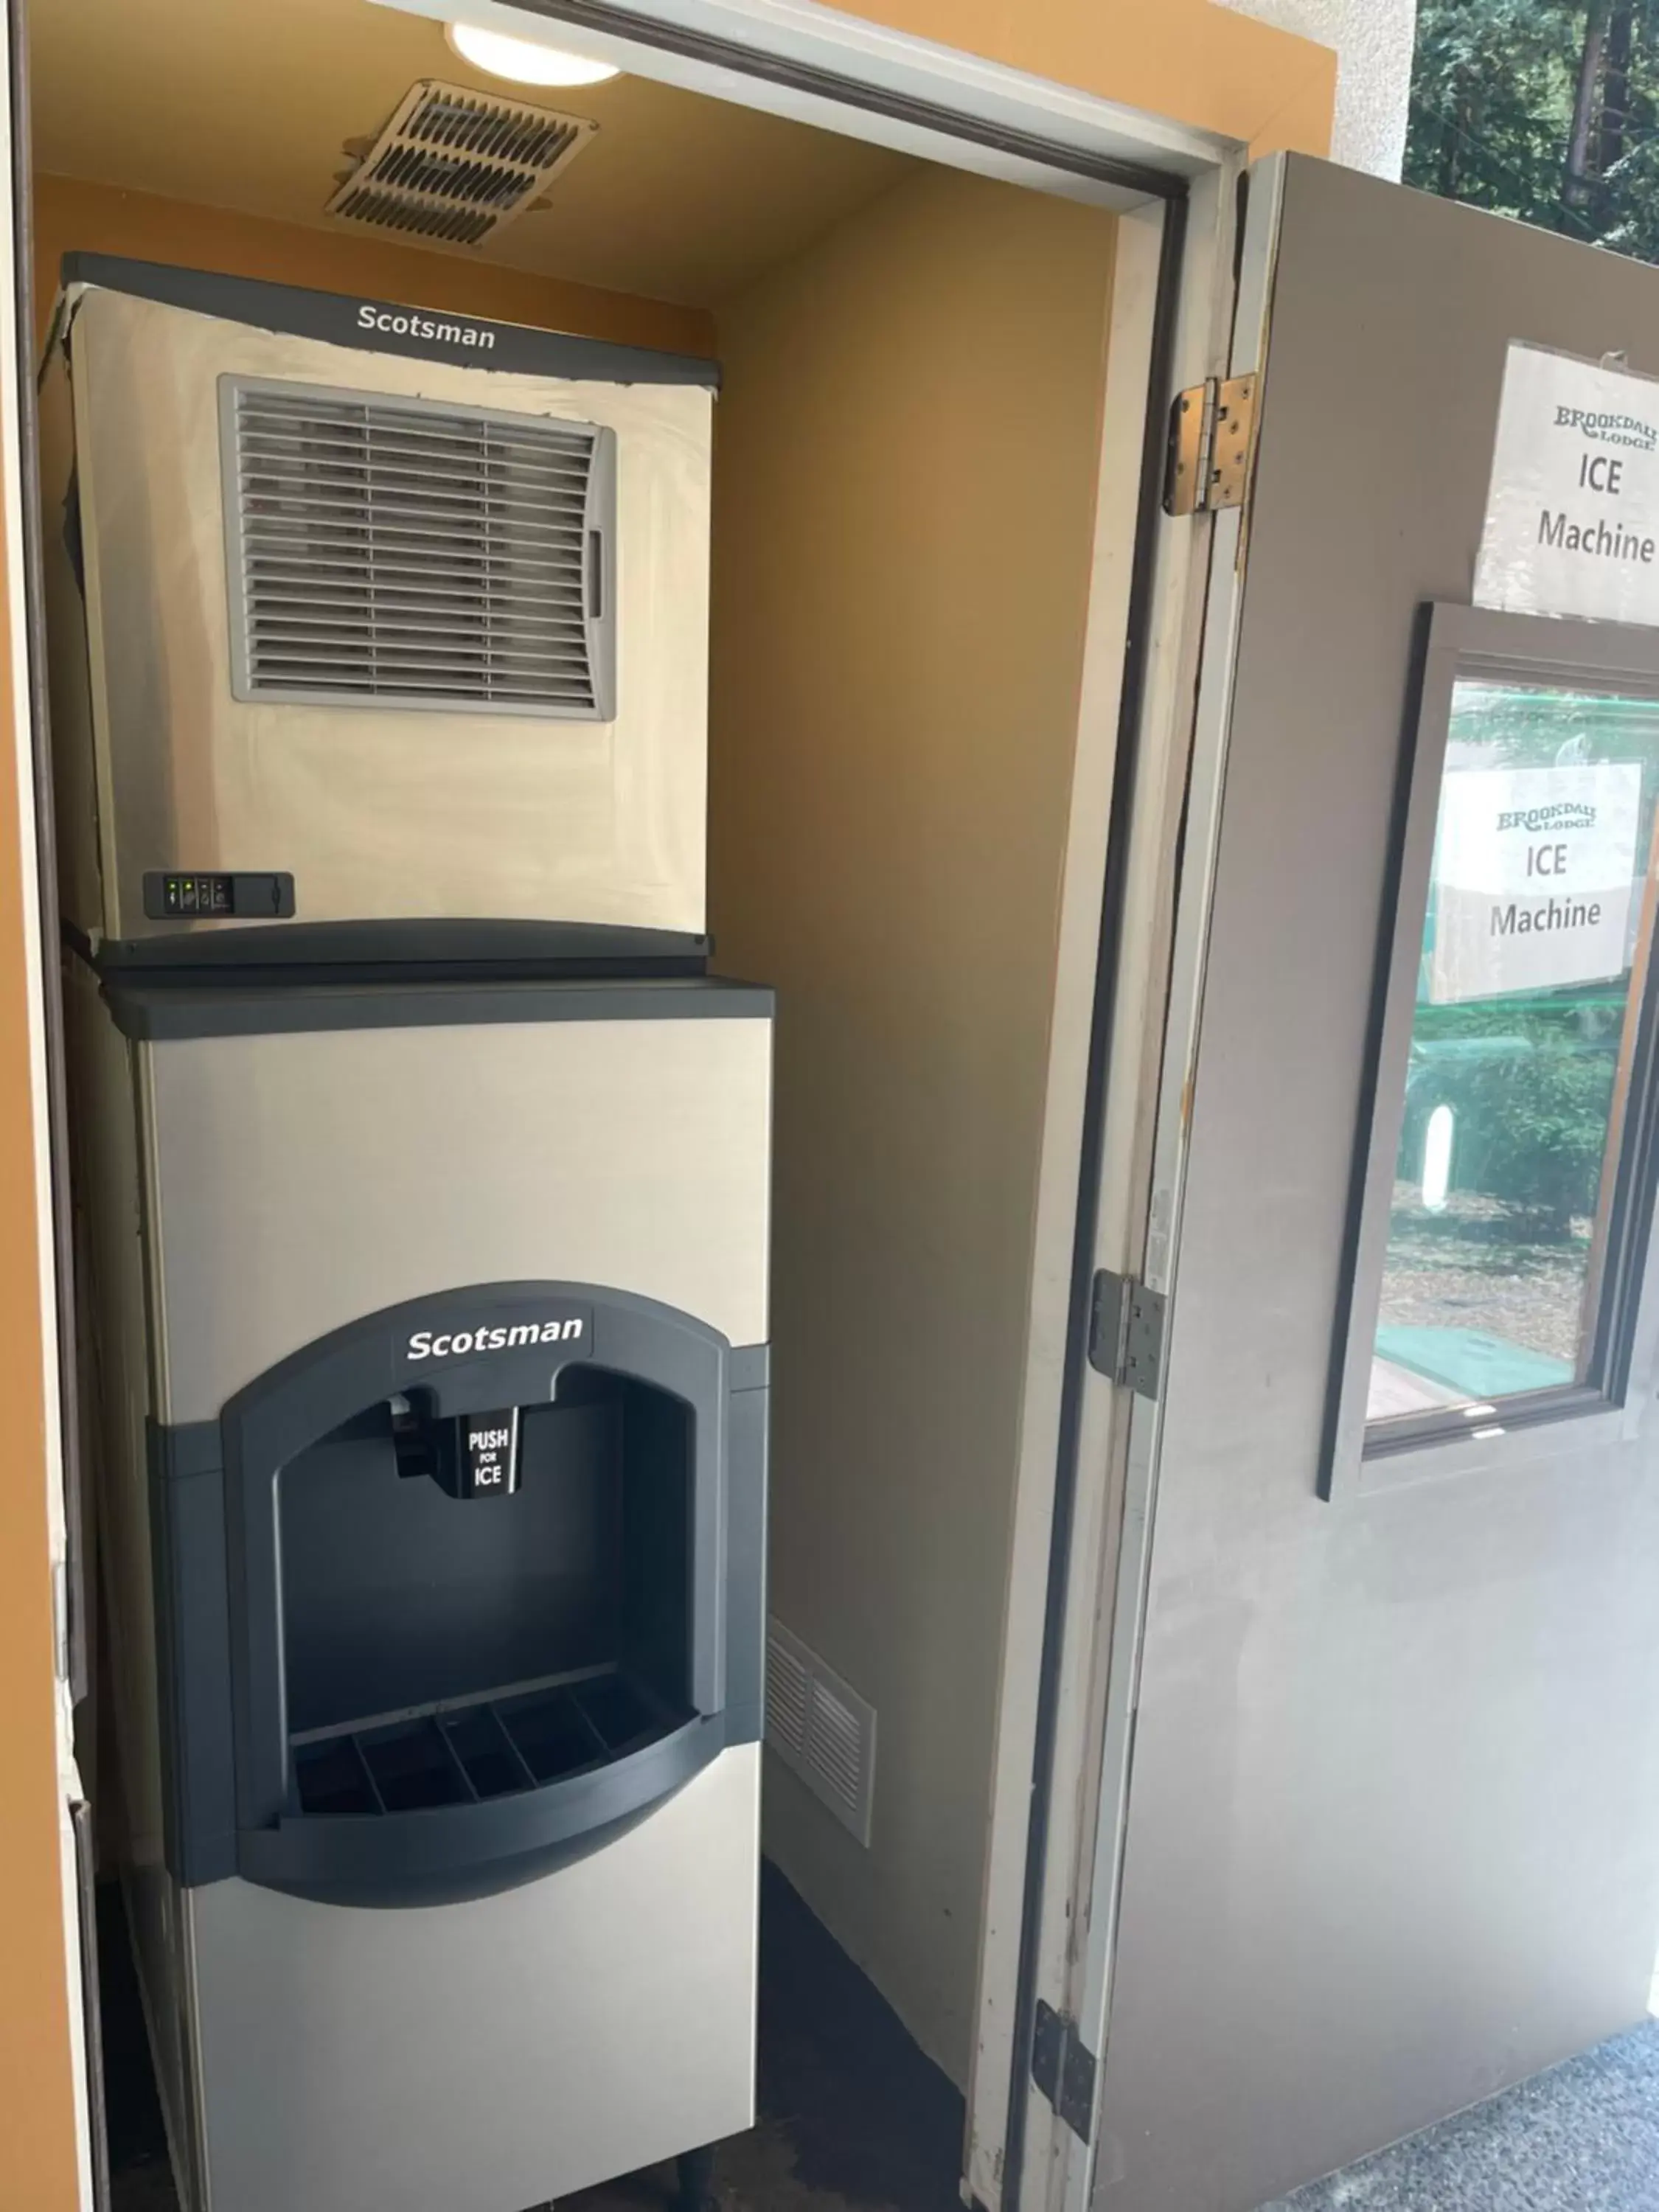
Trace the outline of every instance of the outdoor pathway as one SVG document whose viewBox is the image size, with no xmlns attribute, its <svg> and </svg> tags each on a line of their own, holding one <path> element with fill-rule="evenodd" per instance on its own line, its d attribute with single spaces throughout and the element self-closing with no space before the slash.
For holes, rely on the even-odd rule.
<svg viewBox="0 0 1659 2212">
<path fill-rule="evenodd" d="M 1653 2212 L 1659 2204 L 1659 2021 L 1651 2021 L 1333 2177 L 1302 2190 L 1262 2212 Z"/>
</svg>

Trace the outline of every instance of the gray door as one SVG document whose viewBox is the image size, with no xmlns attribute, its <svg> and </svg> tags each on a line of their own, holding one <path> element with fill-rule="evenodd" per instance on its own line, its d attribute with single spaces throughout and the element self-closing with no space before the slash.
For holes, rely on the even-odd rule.
<svg viewBox="0 0 1659 2212">
<path fill-rule="evenodd" d="M 1244 2212 L 1630 2024 L 1644 2012 L 1659 1919 L 1659 1421 L 1652 1418 L 1650 870 L 1659 738 L 1659 632 L 1468 615 L 1507 354 L 1516 341 L 1659 374 L 1659 275 L 1647 266 L 1297 157 L 1258 179 L 1245 254 L 1269 257 L 1272 303 L 1241 576 L 1215 864 L 1182 896 L 1209 899 L 1201 1008 L 1194 1038 L 1127 1810 L 1113 1875 L 1117 1930 L 1093 2149 L 1097 2212 Z M 1524 814 L 1568 791 L 1573 770 L 1629 815 L 1615 836 L 1629 929 L 1601 966 L 1498 967 L 1460 990 L 1421 954 L 1436 913 L 1446 947 L 1453 774 L 1520 775 L 1507 811 Z"/>
</svg>

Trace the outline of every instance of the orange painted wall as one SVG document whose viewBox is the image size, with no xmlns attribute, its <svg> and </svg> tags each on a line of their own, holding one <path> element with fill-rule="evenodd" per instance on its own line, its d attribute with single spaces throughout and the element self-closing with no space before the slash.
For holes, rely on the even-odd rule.
<svg viewBox="0 0 1659 2212">
<path fill-rule="evenodd" d="M 851 12 L 897 30 L 970 52 L 1138 109 L 1239 140 L 1256 156 L 1285 148 L 1322 155 L 1328 151 L 1338 62 L 1334 51 L 1204 0 L 840 0 Z"/>
<path fill-rule="evenodd" d="M 8 1445 L 0 1466 L 0 2204 L 30 2212 L 70 2212 L 79 2202 L 76 2111 L 55 1726 L 55 1681 L 37 1189 L 37 1070 L 28 1003 L 23 851 L 33 829 L 22 819 L 12 718 L 4 711 L 0 748 L 0 1403 L 5 1407 Z M 14 676 L 7 597 L 16 586 L 0 535 L 0 710 L 9 707 Z M 0 498 L 16 497 L 16 456 L 0 448 Z"/>
<path fill-rule="evenodd" d="M 46 175 L 35 179 L 36 309 L 42 335 L 57 286 L 58 262 L 66 250 L 97 251 L 474 314 L 661 349 L 713 356 L 714 320 L 702 311 L 391 243 L 347 231 L 307 228 L 86 181 Z"/>
</svg>

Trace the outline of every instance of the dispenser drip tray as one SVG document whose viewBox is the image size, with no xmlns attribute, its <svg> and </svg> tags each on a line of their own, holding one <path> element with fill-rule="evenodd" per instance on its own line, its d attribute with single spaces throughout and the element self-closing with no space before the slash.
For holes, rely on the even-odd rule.
<svg viewBox="0 0 1659 2212">
<path fill-rule="evenodd" d="M 673 1732 L 694 1717 L 665 1703 L 626 1668 L 611 1667 L 545 1682 L 514 1686 L 472 1700 L 448 1702 L 336 1728 L 304 1732 L 289 1739 L 299 1811 L 309 1816 L 364 1816 L 477 1802 L 534 1789 L 612 1763 Z"/>
</svg>

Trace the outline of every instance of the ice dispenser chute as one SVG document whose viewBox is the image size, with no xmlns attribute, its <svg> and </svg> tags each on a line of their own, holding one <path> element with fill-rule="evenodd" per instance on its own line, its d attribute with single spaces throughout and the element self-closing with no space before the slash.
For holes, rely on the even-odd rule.
<svg viewBox="0 0 1659 2212">
<path fill-rule="evenodd" d="M 731 1420 L 728 1401 L 748 1371 L 714 1329 L 653 1302 L 588 1285 L 465 1291 L 368 1317 L 307 1348 L 236 1395 L 205 1437 L 161 1437 L 158 1481 L 176 1490 L 163 1524 L 213 1511 L 211 1430 L 217 1429 L 228 1588 L 169 1571 L 162 1611 L 175 1626 L 170 1694 L 180 1722 L 222 1684 L 231 1768 L 174 1805 L 170 1850 L 186 1880 L 231 1875 L 307 1894 L 386 1902 L 483 1891 L 523 1879 L 596 1840 L 685 1782 L 726 1746 L 759 1735 L 760 1620 L 750 1586 L 761 1539 L 760 1427 Z M 512 1452 L 514 1480 L 480 1486 L 468 1475 L 469 1437 L 488 1455 Z"/>
</svg>

